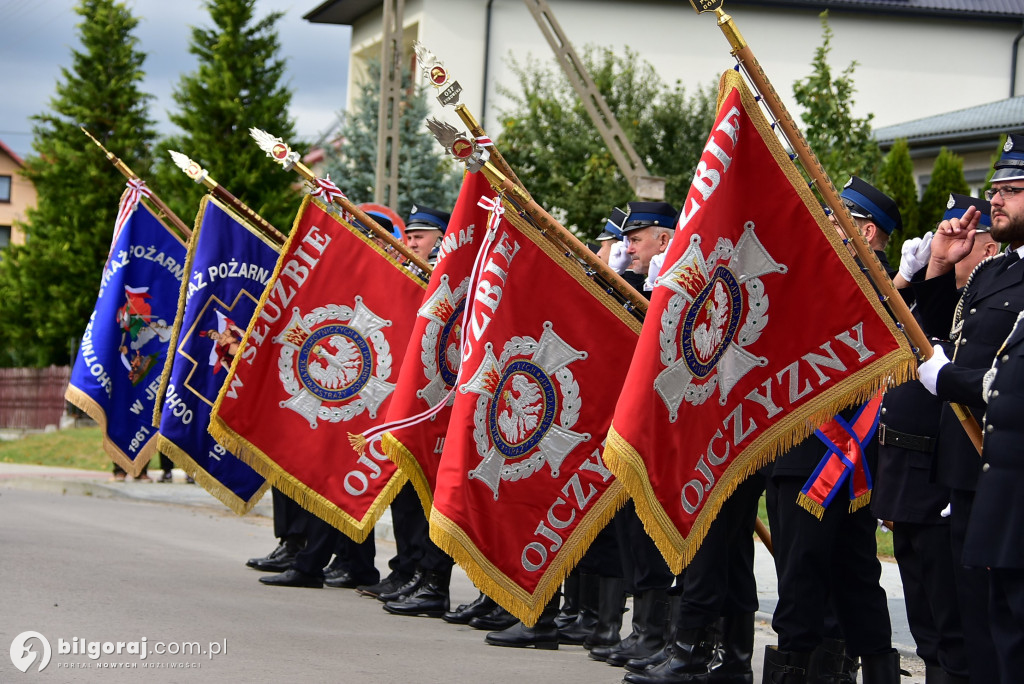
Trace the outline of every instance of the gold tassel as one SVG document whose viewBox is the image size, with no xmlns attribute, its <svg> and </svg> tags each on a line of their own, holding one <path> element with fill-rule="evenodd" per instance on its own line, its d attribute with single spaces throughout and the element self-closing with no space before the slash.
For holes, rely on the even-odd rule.
<svg viewBox="0 0 1024 684">
<path fill-rule="evenodd" d="M 367 444 L 367 440 L 363 434 L 348 433 L 348 440 L 351 445 L 357 454 L 364 454 Z"/>
<path fill-rule="evenodd" d="M 850 501 L 849 508 L 849 512 L 851 513 L 855 512 L 869 504 L 871 500 L 871 490 L 868 490 L 866 493 Z"/>
</svg>

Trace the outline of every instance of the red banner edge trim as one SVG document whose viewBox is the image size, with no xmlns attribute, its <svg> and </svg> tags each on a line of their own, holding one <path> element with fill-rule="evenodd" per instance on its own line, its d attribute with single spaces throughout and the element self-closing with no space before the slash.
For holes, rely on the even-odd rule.
<svg viewBox="0 0 1024 684">
<path fill-rule="evenodd" d="M 913 356 L 905 345 L 901 344 L 897 348 L 854 373 L 823 394 L 821 399 L 810 401 L 775 423 L 736 456 L 731 467 L 722 474 L 694 522 L 688 537 L 684 539 L 663 508 L 651 485 L 645 464 L 639 452 L 612 426 L 609 431 L 604 454 L 605 464 L 623 484 L 636 505 L 638 516 L 674 574 L 679 574 L 693 559 L 724 502 L 745 479 L 812 434 L 819 425 L 843 409 L 867 401 L 879 391 L 909 380 L 916 367 Z M 868 502 L 858 499 L 856 503 L 862 508 Z"/>
<path fill-rule="evenodd" d="M 368 509 L 362 520 L 357 520 L 319 493 L 297 479 L 256 446 L 230 428 L 222 418 L 215 414 L 211 418 L 209 432 L 219 443 L 265 478 L 270 485 L 275 487 L 306 510 L 333 526 L 357 543 L 365 541 L 379 519 L 408 479 L 402 471 L 397 470 L 386 484 Z"/>
<path fill-rule="evenodd" d="M 612 482 L 558 551 L 556 557 L 544 572 L 533 594 L 528 593 L 491 563 L 457 524 L 434 508 L 430 515 L 430 539 L 459 564 L 477 588 L 522 621 L 528 627 L 535 625 L 547 603 L 560 588 L 565 578 L 578 563 L 596 537 L 629 498 L 620 481 Z"/>
<path fill-rule="evenodd" d="M 244 500 L 198 465 L 190 455 L 164 435 L 157 433 L 159 450 L 166 454 L 171 460 L 199 485 L 238 515 L 244 515 L 250 511 L 271 486 L 267 481 L 256 491 L 250 499 Z"/>
</svg>

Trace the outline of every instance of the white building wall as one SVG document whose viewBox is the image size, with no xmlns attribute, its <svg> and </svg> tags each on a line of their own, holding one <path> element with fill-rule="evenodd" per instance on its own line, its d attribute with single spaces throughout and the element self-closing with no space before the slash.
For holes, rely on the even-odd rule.
<svg viewBox="0 0 1024 684">
<path fill-rule="evenodd" d="M 829 21 L 834 34 L 829 62 L 837 76 L 853 59 L 859 63 L 854 74 L 856 115 L 876 114 L 873 123 L 876 128 L 1008 97 L 1011 47 L 1019 25 L 832 12 Z M 581 53 L 585 45 L 630 47 L 655 66 L 666 84 L 680 78 L 687 87 L 715 82 L 720 73 L 734 64 L 729 47 L 712 14 L 697 15 L 686 2 L 674 1 L 548 0 L 569 40 Z M 482 112 L 486 0 L 407 0 L 405 23 L 442 61 L 464 88 L 463 100 L 478 117 Z M 793 81 L 808 76 L 815 49 L 821 44 L 821 24 L 816 12 L 736 6 L 729 11 L 789 109 L 799 121 L 792 93 Z M 497 91 L 498 84 L 513 88 L 517 83 L 509 67 L 510 54 L 523 61 L 529 54 L 555 67 L 554 55 L 524 4 L 518 0 L 493 0 L 487 106 L 484 127 L 493 135 L 498 135 L 498 112 L 509 104 Z M 363 19 L 353 27 L 350 84 L 359 81 L 359 56 L 379 54 L 380 12 Z M 445 117 L 455 123 L 454 113 Z"/>
</svg>

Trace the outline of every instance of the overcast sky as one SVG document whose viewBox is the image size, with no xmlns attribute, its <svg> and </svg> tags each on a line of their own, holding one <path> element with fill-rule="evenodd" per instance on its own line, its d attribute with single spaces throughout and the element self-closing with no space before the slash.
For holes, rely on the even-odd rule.
<svg viewBox="0 0 1024 684">
<path fill-rule="evenodd" d="M 80 49 L 76 25 L 82 18 L 73 11 L 75 0 L 0 0 L 0 130 L 0 139 L 23 158 L 32 151 L 31 116 L 45 111 L 54 94 L 61 67 L 70 67 L 72 48 Z M 285 12 L 278 25 L 282 56 L 287 60 L 287 80 L 293 92 L 291 116 L 297 121 L 296 131 L 304 139 L 311 140 L 330 127 L 345 103 L 350 31 L 349 27 L 309 23 L 301 17 L 320 4 L 321 0 L 257 0 L 255 14 L 259 19 L 272 11 Z M 135 33 L 147 58 L 143 66 L 146 73 L 141 89 L 157 98 L 151 101 L 150 112 L 160 134 L 171 133 L 174 127 L 167 120 L 167 110 L 177 107 L 170 96 L 181 75 L 195 70 L 196 62 L 188 50 L 191 26 L 213 26 L 201 0 L 128 0 L 127 5 L 140 21 Z"/>
</svg>

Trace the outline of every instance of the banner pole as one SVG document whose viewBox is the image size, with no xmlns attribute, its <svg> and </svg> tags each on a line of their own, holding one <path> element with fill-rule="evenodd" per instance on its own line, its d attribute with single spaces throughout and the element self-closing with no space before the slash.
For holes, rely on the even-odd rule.
<svg viewBox="0 0 1024 684">
<path fill-rule="evenodd" d="M 422 271 L 428 278 L 432 270 L 431 266 L 415 254 L 403 243 L 383 228 L 370 216 L 347 198 L 348 197 L 330 197 L 330 203 L 350 213 L 372 232 L 376 238 L 385 243 Z M 250 134 L 260 148 L 287 170 L 293 170 L 312 186 L 318 187 L 316 174 L 299 160 L 299 155 L 281 140 L 258 128 L 250 128 Z"/>
<path fill-rule="evenodd" d="M 567 250 L 619 293 L 639 316 L 645 316 L 649 302 L 617 273 L 595 255 L 574 235 L 534 201 L 527 191 L 500 172 L 492 163 L 486 162 L 482 165 L 481 170 L 492 184 L 512 197 L 539 226 L 559 247 Z"/>
<path fill-rule="evenodd" d="M 842 201 L 838 191 L 797 126 L 731 17 L 721 8 L 722 2 L 703 2 L 699 0 L 690 0 L 697 13 L 714 10 L 718 19 L 717 23 L 732 47 L 732 53 L 754 85 L 814 184 L 837 220 L 849 243 L 854 249 L 867 274 L 880 294 L 882 299 L 910 341 L 919 360 L 926 360 L 934 354 L 932 344 L 911 313 L 909 308 L 897 291 L 864 237 L 860 232 Z M 951 404 L 966 433 L 980 455 L 982 447 L 982 436 L 980 426 L 966 407 L 956 404 Z"/>
<path fill-rule="evenodd" d="M 189 178 L 210 190 L 213 195 L 224 202 L 240 214 L 255 227 L 279 246 L 283 246 L 287 237 L 247 205 L 242 202 L 210 176 L 206 170 L 186 155 L 172 150 L 168 150 L 173 161 Z"/>
<path fill-rule="evenodd" d="M 186 224 L 153 192 L 150 197 L 142 198 L 152 202 L 162 216 L 172 223 L 175 228 L 187 239 L 191 237 L 192 231 L 191 227 Z M 126 163 L 112 153 L 83 126 L 79 129 L 96 144 L 115 168 L 130 180 L 143 180 L 129 168 Z"/>
</svg>

